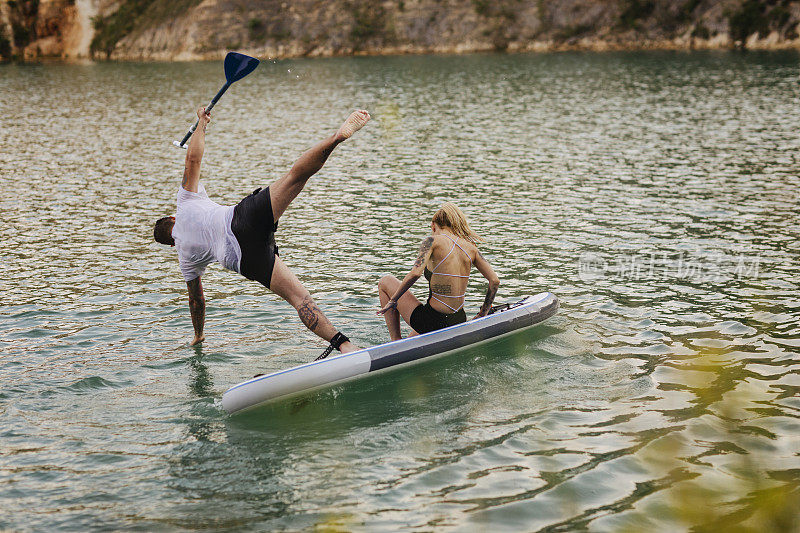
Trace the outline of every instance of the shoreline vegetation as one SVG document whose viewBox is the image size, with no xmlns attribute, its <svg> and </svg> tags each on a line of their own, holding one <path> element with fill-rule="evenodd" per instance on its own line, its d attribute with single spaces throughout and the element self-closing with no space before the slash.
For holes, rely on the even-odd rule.
<svg viewBox="0 0 800 533">
<path fill-rule="evenodd" d="M 406 0 L 375 2 L 364 0 L 148 0 L 7 0 L 0 5 L 0 59 L 22 61 L 81 58 L 105 60 L 145 60 L 170 61 L 218 59 L 232 48 L 259 57 L 273 58 L 444 53 L 509 52 L 653 50 L 800 49 L 800 0 L 609 0 L 601 3 L 595 0 Z"/>
</svg>

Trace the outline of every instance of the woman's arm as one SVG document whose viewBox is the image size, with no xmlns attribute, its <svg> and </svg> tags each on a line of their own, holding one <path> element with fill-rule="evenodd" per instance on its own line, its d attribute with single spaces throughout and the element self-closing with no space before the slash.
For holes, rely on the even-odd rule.
<svg viewBox="0 0 800 533">
<path fill-rule="evenodd" d="M 398 301 L 402 296 L 419 278 L 423 274 L 425 265 L 430 256 L 434 242 L 434 238 L 430 236 L 424 240 L 420 246 L 417 257 L 411 270 L 402 281 L 399 288 L 386 304 L 378 313 L 383 314 L 392 309 L 396 309 Z"/>
<path fill-rule="evenodd" d="M 488 262 L 478 250 L 475 260 L 473 262 L 476 267 L 479 271 L 489 282 L 489 286 L 487 290 L 486 296 L 478 314 L 473 319 L 488 315 L 500 284 L 500 280 Z"/>
</svg>

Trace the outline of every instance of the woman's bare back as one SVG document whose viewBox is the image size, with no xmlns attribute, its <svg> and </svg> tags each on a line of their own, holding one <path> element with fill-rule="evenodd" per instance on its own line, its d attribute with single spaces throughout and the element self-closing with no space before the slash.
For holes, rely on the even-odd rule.
<svg viewBox="0 0 800 533">
<path fill-rule="evenodd" d="M 477 247 L 469 241 L 451 234 L 442 232 L 434 236 L 434 241 L 429 260 L 426 265 L 425 275 L 430 284 L 430 306 L 445 314 L 453 313 L 462 308 L 472 265 L 478 253 Z"/>
</svg>

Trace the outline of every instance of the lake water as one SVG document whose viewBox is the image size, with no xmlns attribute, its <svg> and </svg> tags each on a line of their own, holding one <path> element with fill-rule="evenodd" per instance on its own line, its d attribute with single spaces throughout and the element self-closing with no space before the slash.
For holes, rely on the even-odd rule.
<svg viewBox="0 0 800 533">
<path fill-rule="evenodd" d="M 222 98 L 209 128 L 203 179 L 211 198 L 228 205 L 282 174 L 303 150 L 335 129 L 354 107 L 370 109 L 374 120 L 333 156 L 282 218 L 277 239 L 283 256 L 334 323 L 362 347 L 388 340 L 377 306 L 376 284 L 383 274 L 405 275 L 441 201 L 455 201 L 487 241 L 481 248 L 502 279 L 498 303 L 548 289 L 561 298 L 560 314 L 527 334 L 320 393 L 304 404 L 279 405 L 244 417 L 227 417 L 220 405 L 221 392 L 245 378 L 309 361 L 324 348 L 283 301 L 255 284 L 213 265 L 206 274 L 207 342 L 193 350 L 185 285 L 172 250 L 152 242 L 152 221 L 173 211 L 184 155 L 169 144 L 183 135 L 197 106 L 206 103 L 224 81 L 221 63 L 0 66 L 0 529 L 245 529 L 557 531 L 677 530 L 738 524 L 765 532 L 800 528 L 800 222 L 798 194 L 800 166 L 800 56 L 795 53 L 565 53 L 559 54 L 317 59 L 265 63 Z M 474 271 L 466 306 L 473 315 L 483 299 L 485 281 Z"/>
</svg>

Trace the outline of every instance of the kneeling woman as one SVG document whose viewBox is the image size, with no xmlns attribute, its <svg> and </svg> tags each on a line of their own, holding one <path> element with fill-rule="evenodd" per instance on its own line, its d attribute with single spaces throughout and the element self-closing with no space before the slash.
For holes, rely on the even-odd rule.
<svg viewBox="0 0 800 533">
<path fill-rule="evenodd" d="M 401 281 L 393 276 L 384 276 L 379 283 L 379 295 L 382 308 L 377 312 L 384 315 L 391 339 L 396 340 L 401 338 L 399 316 L 417 332 L 421 334 L 465 322 L 466 316 L 463 308 L 469 276 L 473 264 L 490 283 L 483 305 L 475 318 L 487 315 L 490 309 L 499 285 L 499 279 L 490 265 L 477 249 L 476 243 L 483 241 L 469 226 L 463 211 L 448 201 L 434 214 L 431 225 L 432 234 L 423 241 L 411 272 Z M 429 297 L 424 306 L 408 289 L 424 274 L 429 283 Z"/>
</svg>

